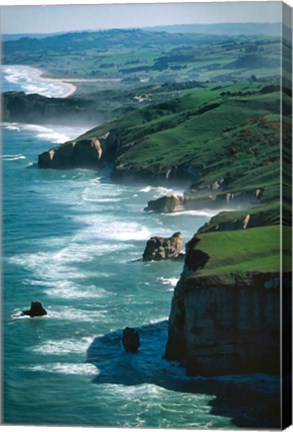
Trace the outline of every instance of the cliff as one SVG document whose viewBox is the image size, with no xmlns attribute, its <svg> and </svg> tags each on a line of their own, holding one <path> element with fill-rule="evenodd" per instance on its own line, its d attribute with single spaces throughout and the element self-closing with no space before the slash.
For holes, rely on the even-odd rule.
<svg viewBox="0 0 293 432">
<path fill-rule="evenodd" d="M 197 235 L 186 245 L 186 257 L 183 271 L 174 292 L 169 320 L 168 338 L 165 355 L 167 359 L 180 361 L 190 375 L 214 375 L 255 372 L 280 374 L 280 290 L 281 278 L 279 266 L 280 242 L 280 226 L 270 226 L 234 231 L 211 232 Z M 291 269 L 288 258 L 282 277 L 284 296 L 288 296 L 291 288 Z M 290 228 L 285 228 L 286 239 L 290 236 Z M 289 255 L 291 246 L 287 244 L 285 253 Z"/>
<path fill-rule="evenodd" d="M 164 183 L 172 181 L 184 181 L 192 185 L 184 197 L 179 197 L 176 203 L 168 202 L 164 208 L 174 204 L 174 210 L 187 209 L 219 208 L 225 205 L 249 204 L 260 199 L 269 202 L 279 199 L 280 183 L 279 148 L 281 124 L 278 117 L 274 114 L 279 108 L 279 92 L 272 87 L 271 92 L 262 94 L 260 86 L 253 87 L 248 95 L 235 95 L 235 86 L 231 85 L 232 92 L 223 92 L 207 84 L 207 87 L 190 89 L 167 101 L 152 104 L 141 109 L 126 113 L 121 117 L 90 130 L 75 140 L 84 142 L 102 136 L 111 131 L 119 131 L 119 143 L 111 157 L 112 169 L 111 176 L 114 181 L 145 179 L 148 183 Z M 285 118 L 282 127 L 284 140 L 291 142 L 291 129 L 289 119 Z M 288 160 L 284 159 L 284 170 Z M 76 160 L 72 165 L 76 168 Z M 157 207 L 155 202 L 152 209 Z"/>
<path fill-rule="evenodd" d="M 114 131 L 110 131 L 101 137 L 93 137 L 89 139 L 68 142 L 44 152 L 38 156 L 38 164 L 40 168 L 52 168 L 56 169 L 73 168 L 101 168 L 106 164 L 111 162 L 119 144 L 119 134 Z"/>
</svg>

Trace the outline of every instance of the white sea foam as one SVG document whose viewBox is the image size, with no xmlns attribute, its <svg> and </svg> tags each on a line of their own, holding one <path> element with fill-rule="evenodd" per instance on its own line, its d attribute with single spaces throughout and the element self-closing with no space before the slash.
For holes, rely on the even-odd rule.
<svg viewBox="0 0 293 432">
<path fill-rule="evenodd" d="M 82 199 L 86 201 L 101 202 L 117 202 L 121 200 L 121 194 L 124 191 L 118 188 L 113 188 L 113 186 L 104 184 L 102 187 L 97 188 L 97 182 L 100 183 L 100 178 L 91 180 L 92 185 L 85 188 L 82 194 Z"/>
<path fill-rule="evenodd" d="M 150 324 L 157 324 L 162 322 L 163 321 L 167 321 L 169 317 L 167 316 L 162 316 L 158 318 L 155 318 L 148 320 L 142 324 L 145 324 L 143 325 Z"/>
<path fill-rule="evenodd" d="M 164 285 L 175 287 L 178 281 L 178 278 L 170 278 L 161 277 L 157 278 L 157 281 Z"/>
<path fill-rule="evenodd" d="M 33 278 L 23 281 L 27 285 L 43 286 L 47 295 L 58 298 L 84 299 L 87 298 L 101 298 L 109 294 L 103 289 L 103 286 L 84 283 L 84 277 L 93 277 L 99 280 L 99 284 L 103 284 L 103 278 L 107 278 L 111 276 L 108 272 L 99 272 L 98 267 L 96 271 L 80 271 L 76 264 L 81 263 L 88 263 L 108 253 L 111 254 L 115 251 L 128 250 L 135 246 L 126 242 L 120 243 L 95 242 L 95 235 L 89 227 L 79 232 L 72 239 L 63 239 L 62 243 L 68 244 L 64 247 L 56 240 L 51 238 L 52 244 L 46 245 L 51 247 L 55 242 L 57 250 L 44 252 L 18 254 L 8 258 L 6 258 L 9 263 L 23 267 L 32 272 Z"/>
<path fill-rule="evenodd" d="M 104 319 L 106 312 L 102 311 L 94 310 L 84 310 L 72 307 L 66 307 L 55 307 L 53 311 L 50 307 L 47 310 L 49 319 L 53 319 L 65 321 L 86 322 L 96 322 L 100 319 Z"/>
<path fill-rule="evenodd" d="M 153 191 L 157 194 L 161 195 L 174 194 L 182 195 L 184 191 L 184 189 L 178 188 L 170 188 L 162 186 L 147 186 L 140 189 L 139 188 L 139 192 L 143 192 L 146 193 L 152 191 Z"/>
<path fill-rule="evenodd" d="M 81 338 L 76 338 L 56 340 L 49 340 L 40 345 L 34 347 L 29 349 L 35 352 L 46 355 L 48 354 L 53 355 L 61 355 L 73 353 L 85 353 L 89 346 L 92 342 L 94 338 L 88 337 Z"/>
<path fill-rule="evenodd" d="M 48 97 L 66 97 L 75 91 L 75 86 L 71 84 L 58 79 L 44 78 L 42 77 L 42 73 L 39 69 L 28 66 L 20 65 L 11 65 L 9 66 L 2 66 L 3 75 L 6 82 L 5 84 L 10 83 L 18 86 L 23 91 L 28 94 L 38 93 L 39 94 Z M 9 91 L 9 85 L 8 88 Z"/>
<path fill-rule="evenodd" d="M 58 126 L 54 125 L 47 127 L 40 126 L 36 125 L 26 125 L 27 129 L 38 132 L 37 137 L 38 139 L 48 141 L 59 144 L 63 143 L 80 135 L 87 130 L 87 127 L 82 127 Z"/>
<path fill-rule="evenodd" d="M 102 311 L 94 310 L 95 311 L 89 310 L 83 310 L 72 307 L 55 307 L 54 310 L 50 307 L 46 308 L 48 314 L 43 316 L 37 317 L 33 317 L 33 321 L 34 320 L 41 320 L 48 319 L 68 321 L 83 322 L 95 322 L 100 319 L 104 319 L 106 312 Z M 32 319 L 29 315 L 24 315 L 22 311 L 18 309 L 19 310 L 14 310 L 10 317 L 14 320 L 25 319 Z"/>
<path fill-rule="evenodd" d="M 161 195 L 174 194 L 178 195 L 182 195 L 184 191 L 184 189 L 180 189 L 168 188 L 160 186 L 155 188 L 155 191 Z"/>
<path fill-rule="evenodd" d="M 71 299 L 91 299 L 95 298 L 96 299 L 104 297 L 110 294 L 102 288 L 98 288 L 93 285 L 89 286 L 85 286 L 73 283 L 69 281 L 65 281 L 61 280 L 54 283 L 54 288 L 50 288 L 45 291 L 47 295 L 60 298 Z M 52 282 L 49 283 L 53 284 Z"/>
<path fill-rule="evenodd" d="M 53 131 L 53 130 L 49 131 L 45 132 L 47 133 L 39 133 L 37 136 L 37 138 L 44 140 L 48 140 L 57 143 L 63 143 L 69 140 L 70 139 L 67 135 Z"/>
<path fill-rule="evenodd" d="M 139 192 L 146 192 L 144 193 L 149 192 L 153 189 L 152 188 L 151 186 L 147 186 L 147 187 L 140 189 Z"/>
<path fill-rule="evenodd" d="M 99 216 L 99 217 L 91 215 L 86 216 L 82 215 L 75 218 L 76 221 L 86 223 L 89 227 L 87 233 L 84 230 L 83 234 L 86 238 L 88 234 L 89 239 L 94 239 L 92 238 L 107 240 L 114 240 L 123 242 L 139 240 L 144 240 L 150 237 L 151 233 L 149 228 L 136 222 L 127 222 L 116 220 L 114 220 L 109 223 L 109 219 L 106 214 L 106 216 Z M 121 249 L 121 245 L 118 244 L 118 250 Z M 109 245 L 112 247 L 114 245 Z"/>
<path fill-rule="evenodd" d="M 189 210 L 176 212 L 172 213 L 168 213 L 164 214 L 164 216 L 171 217 L 181 216 L 184 215 L 202 217 L 212 217 L 216 215 L 221 210 L 214 210 L 204 209 L 202 210 Z"/>
<path fill-rule="evenodd" d="M 83 243 L 79 243 L 79 238 L 78 237 L 70 242 L 67 246 L 54 252 L 46 252 L 28 253 L 20 254 L 7 258 L 8 263 L 19 265 L 34 271 L 42 278 L 46 275 L 52 274 L 54 281 L 59 276 L 64 273 L 67 279 L 69 275 L 68 270 L 76 263 L 88 262 L 92 261 L 97 257 L 106 253 L 117 251 L 125 250 L 134 246 L 127 244 L 104 243 L 99 245 L 92 243 L 86 244 L 87 239 L 92 240 L 97 233 L 93 232 L 92 238 L 90 230 L 83 238 Z M 74 279 L 74 270 L 70 275 L 70 279 Z M 108 236 L 105 232 L 103 236 Z M 44 268 L 46 268 L 46 272 L 44 272 Z"/>
<path fill-rule="evenodd" d="M 20 132 L 25 131 L 34 132 L 39 140 L 45 141 L 49 141 L 53 143 L 60 144 L 75 138 L 80 135 L 87 130 L 87 127 L 77 127 L 53 125 L 51 126 L 44 126 L 33 124 L 12 123 L 4 122 L 3 124 L 3 128 Z"/>
<path fill-rule="evenodd" d="M 5 128 L 9 130 L 14 130 L 19 131 L 21 130 L 18 124 L 16 123 L 7 123 L 3 122 L 2 124 L 3 128 Z"/>
<path fill-rule="evenodd" d="M 96 184 L 100 184 L 101 182 L 101 178 L 103 177 L 97 177 L 95 178 L 90 181 L 90 182 L 96 185 Z"/>
<path fill-rule="evenodd" d="M 93 364 L 87 363 L 65 363 L 58 362 L 54 363 L 48 363 L 50 364 L 22 367 L 23 371 L 24 370 L 35 372 L 43 372 L 52 373 L 56 374 L 56 373 L 68 375 L 95 375 L 99 374 L 99 370 Z"/>
<path fill-rule="evenodd" d="M 35 124 L 19 124 L 19 128 L 23 130 L 25 130 L 37 132 L 44 132 L 51 131 L 51 129 L 47 127 Z"/>
<path fill-rule="evenodd" d="M 114 203 L 122 201 L 122 199 L 120 198 L 91 198 L 84 195 L 82 197 L 84 201 L 90 202 L 103 203 Z"/>
<path fill-rule="evenodd" d="M 26 159 L 26 156 L 25 156 L 21 154 L 17 154 L 15 155 L 2 155 L 1 158 L 3 161 L 12 161 Z"/>
<path fill-rule="evenodd" d="M 129 223 L 131 224 L 126 223 L 125 225 L 121 223 L 117 232 L 108 233 L 108 238 L 110 238 L 114 240 L 122 241 L 143 240 L 147 239 L 151 235 L 151 231 L 147 228 L 135 223 Z"/>
<path fill-rule="evenodd" d="M 11 316 L 11 317 L 13 320 L 26 319 L 30 319 L 32 318 L 28 315 L 24 315 L 23 312 L 23 311 L 18 310 L 14 310 Z M 42 319 L 48 316 L 44 315 L 46 316 L 38 317 L 33 318 L 35 319 Z"/>
</svg>

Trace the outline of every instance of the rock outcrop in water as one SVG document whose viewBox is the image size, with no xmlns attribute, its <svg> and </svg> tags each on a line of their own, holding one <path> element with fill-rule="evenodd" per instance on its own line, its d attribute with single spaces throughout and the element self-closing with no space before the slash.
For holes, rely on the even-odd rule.
<svg viewBox="0 0 293 432">
<path fill-rule="evenodd" d="M 149 201 L 147 207 L 143 210 L 148 211 L 153 211 L 157 213 L 170 213 L 184 210 L 184 197 L 174 194 L 169 194 L 154 200 Z"/>
<path fill-rule="evenodd" d="M 152 211 L 156 213 L 169 213 L 192 210 L 214 209 L 225 208 L 236 208 L 239 206 L 256 204 L 260 199 L 262 195 L 262 189 L 256 189 L 238 193 L 223 192 L 213 193 L 189 193 L 185 196 L 176 195 L 174 194 L 166 195 L 157 199 L 149 201 L 146 208 L 143 210 L 148 211 Z"/>
<path fill-rule="evenodd" d="M 180 232 L 176 232 L 169 238 L 157 237 L 153 237 L 147 241 L 147 244 L 143 254 L 143 261 L 158 261 L 167 259 L 176 258 L 180 255 L 182 248 L 182 235 Z"/>
<path fill-rule="evenodd" d="M 56 169 L 75 168 L 102 168 L 107 163 L 111 161 L 119 143 L 119 136 L 115 131 L 111 131 L 100 137 L 93 137 L 90 139 L 81 139 L 77 141 L 71 141 L 49 150 L 39 155 L 38 160 L 38 164 L 40 168 L 52 168 Z"/>
<path fill-rule="evenodd" d="M 42 316 L 47 315 L 47 311 L 44 308 L 41 302 L 36 301 L 32 301 L 34 302 L 31 302 L 31 306 L 29 310 L 23 311 L 23 314 L 32 317 Z"/>
<path fill-rule="evenodd" d="M 140 345 L 140 340 L 138 332 L 133 328 L 127 327 L 123 330 L 122 338 L 122 342 L 125 349 L 128 352 L 136 353 L 137 352 Z"/>
</svg>

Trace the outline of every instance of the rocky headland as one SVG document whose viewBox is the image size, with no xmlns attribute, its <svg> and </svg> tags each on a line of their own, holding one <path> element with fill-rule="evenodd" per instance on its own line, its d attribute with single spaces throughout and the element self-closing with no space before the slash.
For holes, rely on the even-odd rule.
<svg viewBox="0 0 293 432">
<path fill-rule="evenodd" d="M 165 359 L 180 361 L 190 375 L 214 375 L 244 372 L 264 372 L 280 374 L 280 290 L 282 285 L 284 299 L 290 299 L 291 271 L 291 119 L 285 115 L 282 130 L 284 159 L 282 169 L 283 194 L 282 211 L 280 213 L 280 120 L 274 113 L 279 111 L 279 90 L 273 87 L 264 93 L 260 87 L 247 95 L 203 89 L 200 98 L 198 91 L 173 100 L 129 113 L 122 118 L 93 129 L 74 140 L 47 151 L 38 157 L 39 168 L 70 168 L 87 167 L 97 169 L 110 165 L 112 181 L 118 182 L 127 179 L 155 182 L 187 181 L 190 186 L 183 195 L 171 194 L 148 201 L 145 210 L 160 213 L 182 212 L 188 210 L 223 210 L 202 227 L 187 244 L 183 271 L 174 292 L 169 321 L 169 328 Z M 143 255 L 144 260 L 161 260 L 177 255 L 182 246 L 182 239 L 177 232 L 176 239 L 151 238 Z M 283 103 L 289 106 L 291 99 L 285 95 Z M 280 266 L 280 255 L 283 251 L 284 256 L 282 270 Z M 282 319 L 292 316 L 289 309 Z M 290 327 L 289 320 L 284 326 Z M 286 301 L 287 309 L 291 303 Z"/>
<path fill-rule="evenodd" d="M 111 131 L 100 137 L 93 137 L 89 139 L 80 140 L 67 142 L 57 147 L 51 149 L 39 155 L 38 160 L 38 164 L 40 168 L 66 169 L 67 168 L 103 168 L 107 163 L 111 163 L 119 141 L 119 135 L 117 135 L 115 131 Z"/>
<path fill-rule="evenodd" d="M 290 329 L 291 267 L 284 265 L 282 274 L 279 269 L 280 229 L 272 226 L 256 228 L 222 232 L 210 232 L 195 235 L 186 246 L 186 256 L 183 271 L 174 292 L 169 320 L 168 338 L 165 355 L 166 359 L 179 361 L 186 369 L 188 375 L 217 375 L 256 372 L 280 374 L 280 349 L 281 345 L 280 332 L 280 287 L 283 286 L 283 302 L 287 304 L 283 319 L 284 328 Z M 286 245 L 285 255 L 290 256 L 290 245 Z M 290 235 L 290 228 L 285 235 Z"/>
</svg>

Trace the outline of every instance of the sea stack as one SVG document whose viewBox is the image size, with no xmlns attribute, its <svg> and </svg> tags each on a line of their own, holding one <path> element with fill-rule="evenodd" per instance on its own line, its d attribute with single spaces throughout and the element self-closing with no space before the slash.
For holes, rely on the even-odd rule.
<svg viewBox="0 0 293 432">
<path fill-rule="evenodd" d="M 148 240 L 146 247 L 143 254 L 143 261 L 158 261 L 166 259 L 176 258 L 180 255 L 182 248 L 182 236 L 181 232 L 176 232 L 169 238 L 157 237 L 153 237 Z"/>
<path fill-rule="evenodd" d="M 36 301 L 32 301 L 34 302 L 31 302 L 31 307 L 29 310 L 23 311 L 23 314 L 31 317 L 42 316 L 47 315 L 47 311 L 44 308 L 41 302 Z"/>
<path fill-rule="evenodd" d="M 138 332 L 133 328 L 127 327 L 123 330 L 122 338 L 122 342 L 125 349 L 128 352 L 136 353 L 137 352 L 140 345 L 140 341 Z"/>
</svg>

